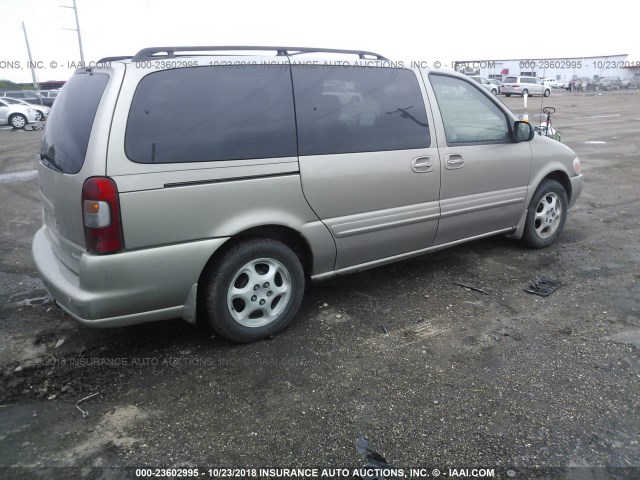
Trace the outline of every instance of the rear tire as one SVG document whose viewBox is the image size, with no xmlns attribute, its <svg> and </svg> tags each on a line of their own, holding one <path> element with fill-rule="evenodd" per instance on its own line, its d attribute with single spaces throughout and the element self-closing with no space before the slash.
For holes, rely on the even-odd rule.
<svg viewBox="0 0 640 480">
<path fill-rule="evenodd" d="M 528 90 L 526 89 L 522 91 L 521 96 L 524 97 L 525 95 L 529 95 Z"/>
<path fill-rule="evenodd" d="M 204 317 L 211 328 L 220 335 L 230 340 L 243 343 L 257 341 L 280 332 L 291 322 L 298 310 L 302 300 L 305 284 L 304 272 L 300 261 L 294 252 L 281 242 L 264 238 L 257 238 L 244 241 L 230 248 L 207 272 L 202 292 L 205 308 Z"/>
<path fill-rule="evenodd" d="M 505 97 L 509 97 L 512 95 L 510 94 L 505 94 L 504 93 Z"/>
<path fill-rule="evenodd" d="M 542 181 L 532 197 L 527 214 L 524 232 L 522 239 L 525 244 L 532 248 L 545 248 L 551 245 L 556 239 L 562 231 L 566 218 L 568 207 L 567 195 L 563 186 L 555 180 L 548 179 Z"/>
<path fill-rule="evenodd" d="M 551 93 L 549 89 L 546 89 L 544 92 L 544 97 L 546 97 L 550 96 Z"/>
</svg>

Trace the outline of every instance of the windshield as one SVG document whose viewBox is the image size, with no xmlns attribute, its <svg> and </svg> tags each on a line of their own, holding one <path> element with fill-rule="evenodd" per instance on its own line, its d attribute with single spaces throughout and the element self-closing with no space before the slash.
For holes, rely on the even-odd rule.
<svg viewBox="0 0 640 480">
<path fill-rule="evenodd" d="M 55 108 L 51 111 L 43 139 L 41 154 L 50 162 L 58 166 L 63 173 L 73 174 L 78 173 L 83 166 L 95 115 L 101 98 L 109 78 L 107 74 L 83 73 L 77 73 L 72 76 L 56 99 Z"/>
</svg>

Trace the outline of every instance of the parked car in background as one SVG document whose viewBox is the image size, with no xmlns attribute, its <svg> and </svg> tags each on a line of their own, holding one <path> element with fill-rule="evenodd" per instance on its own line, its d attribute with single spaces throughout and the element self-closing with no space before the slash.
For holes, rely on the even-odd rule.
<svg viewBox="0 0 640 480">
<path fill-rule="evenodd" d="M 618 90 L 622 88 L 622 79 L 618 76 L 608 76 L 599 79 L 596 83 L 596 85 L 599 89 L 608 90 L 606 91 L 613 90 Z"/>
<path fill-rule="evenodd" d="M 3 100 L 8 103 L 26 106 L 33 109 L 37 111 L 37 116 L 36 121 L 41 121 L 45 120 L 48 116 L 50 112 L 51 108 L 43 105 L 31 104 L 23 100 L 8 97 L 4 97 Z"/>
<path fill-rule="evenodd" d="M 496 95 L 499 93 L 500 89 L 499 85 L 497 85 L 493 83 L 488 79 L 484 77 L 480 76 L 474 76 L 469 76 L 469 78 L 471 78 L 482 85 L 493 94 Z"/>
<path fill-rule="evenodd" d="M 16 91 L 4 91 L 0 92 L 0 97 L 5 97 L 14 98 L 26 101 L 27 103 L 34 104 L 45 105 L 50 107 L 54 103 L 54 98 L 44 97 L 35 91 L 29 90 L 20 90 Z"/>
<path fill-rule="evenodd" d="M 59 90 L 41 90 L 37 92 L 44 98 L 50 98 L 55 100 L 59 92 Z"/>
<path fill-rule="evenodd" d="M 16 129 L 23 129 L 27 124 L 36 122 L 37 114 L 38 113 L 35 109 L 19 104 L 12 103 L 3 98 L 0 98 L 0 125 L 9 125 Z"/>
<path fill-rule="evenodd" d="M 530 96 L 537 95 L 543 95 L 546 97 L 551 94 L 551 87 L 544 84 L 542 80 L 535 77 L 523 76 L 507 76 L 504 80 L 501 86 L 501 91 L 506 97 L 510 97 L 512 94 L 524 96 L 526 94 Z"/>
<path fill-rule="evenodd" d="M 557 80 L 552 80 L 548 82 L 548 85 L 552 88 L 556 89 L 560 89 L 562 88 L 567 89 L 569 85 L 569 81 L 567 80 L 559 80 L 555 79 Z"/>
<path fill-rule="evenodd" d="M 502 82 L 497 80 L 498 79 L 493 79 L 489 78 L 488 81 L 498 88 L 498 93 L 501 93 L 500 87 Z"/>
<path fill-rule="evenodd" d="M 598 82 L 591 78 L 585 77 L 581 77 L 583 78 L 578 78 L 573 80 L 573 89 L 579 91 L 596 91 L 600 90 L 600 86 Z"/>
<path fill-rule="evenodd" d="M 634 77 L 627 77 L 622 80 L 622 88 L 636 89 L 640 87 L 640 77 L 636 76 L 632 76 Z"/>
</svg>

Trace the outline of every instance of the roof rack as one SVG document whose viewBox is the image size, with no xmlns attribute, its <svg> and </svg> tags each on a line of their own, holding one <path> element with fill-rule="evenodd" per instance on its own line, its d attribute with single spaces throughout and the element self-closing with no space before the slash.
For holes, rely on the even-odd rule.
<svg viewBox="0 0 640 480">
<path fill-rule="evenodd" d="M 115 61 L 129 60 L 133 58 L 132 56 L 115 56 L 111 57 L 106 57 L 102 58 L 97 62 L 98 64 L 102 63 L 106 63 L 110 62 Z"/>
<path fill-rule="evenodd" d="M 166 57 L 170 58 L 175 57 L 175 52 L 196 52 L 219 51 L 277 51 L 276 56 L 286 56 L 295 54 L 310 53 L 327 53 L 354 54 L 358 55 L 360 59 L 364 59 L 368 56 L 378 60 L 388 60 L 387 58 L 374 52 L 358 50 L 336 49 L 301 47 L 267 46 L 185 46 L 183 47 L 155 47 L 145 48 L 139 51 L 132 59 L 134 62 L 151 59 L 159 57 Z"/>
</svg>

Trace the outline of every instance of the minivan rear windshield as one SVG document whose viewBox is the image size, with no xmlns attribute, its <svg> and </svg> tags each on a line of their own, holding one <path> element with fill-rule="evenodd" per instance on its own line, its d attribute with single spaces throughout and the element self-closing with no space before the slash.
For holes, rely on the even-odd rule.
<svg viewBox="0 0 640 480">
<path fill-rule="evenodd" d="M 517 83 L 517 77 L 506 77 L 503 83 Z"/>
<path fill-rule="evenodd" d="M 99 103 L 109 79 L 108 74 L 88 73 L 75 73 L 67 82 L 57 98 L 48 120 L 43 139 L 41 153 L 51 163 L 57 166 L 63 173 L 75 174 L 80 171 L 84 163 L 91 131 Z"/>
</svg>

